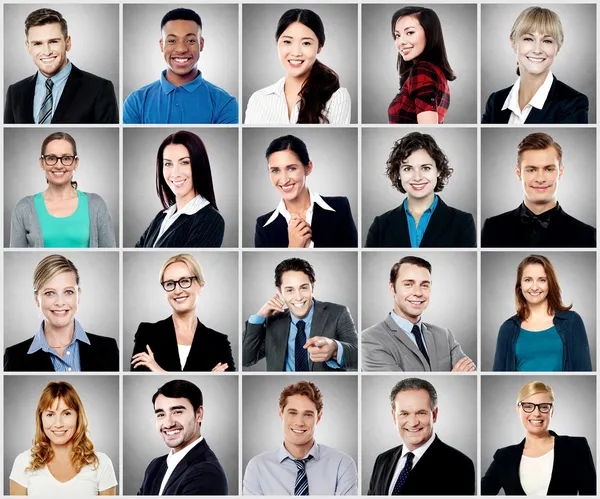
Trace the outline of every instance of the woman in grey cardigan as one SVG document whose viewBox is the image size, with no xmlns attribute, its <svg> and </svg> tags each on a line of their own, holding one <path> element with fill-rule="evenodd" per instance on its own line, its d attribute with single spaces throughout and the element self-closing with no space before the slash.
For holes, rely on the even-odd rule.
<svg viewBox="0 0 600 499">
<path fill-rule="evenodd" d="M 105 202 L 98 194 L 87 193 L 77 190 L 77 183 L 73 181 L 73 175 L 79 164 L 75 139 L 70 134 L 63 132 L 56 132 L 46 137 L 41 147 L 40 166 L 45 174 L 48 187 L 45 191 L 21 199 L 16 205 L 12 213 L 10 243 L 10 247 L 57 247 L 64 248 L 87 247 L 116 247 L 115 237 L 112 220 Z"/>
</svg>

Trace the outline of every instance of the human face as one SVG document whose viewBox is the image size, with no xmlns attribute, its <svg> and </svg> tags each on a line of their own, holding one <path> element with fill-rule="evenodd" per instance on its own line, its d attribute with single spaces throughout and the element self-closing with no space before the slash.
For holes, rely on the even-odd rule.
<svg viewBox="0 0 600 499">
<path fill-rule="evenodd" d="M 282 299 L 294 316 L 301 319 L 307 316 L 312 306 L 312 299 L 314 288 L 306 274 L 300 271 L 287 271 L 282 274 L 280 291 L 282 295 Z"/>
<path fill-rule="evenodd" d="M 62 398 L 58 398 L 53 401 L 52 405 L 42 412 L 41 418 L 43 431 L 50 441 L 52 447 L 62 446 L 68 444 L 75 434 L 77 426 L 77 412 L 73 409 L 67 406 Z"/>
<path fill-rule="evenodd" d="M 523 296 L 528 304 L 531 306 L 539 305 L 547 300 L 549 286 L 546 274 L 542 265 L 538 264 L 530 264 L 524 268 L 521 280 L 521 289 Z"/>
<path fill-rule="evenodd" d="M 399 269 L 396 282 L 389 284 L 389 290 L 394 299 L 394 312 L 400 316 L 413 323 L 417 323 L 421 315 L 428 305 L 429 301 L 431 285 L 431 276 L 428 269 L 411 264 L 402 264 Z"/>
<path fill-rule="evenodd" d="M 278 151 L 271 154 L 268 159 L 268 164 L 270 179 L 273 184 L 285 202 L 291 202 L 298 199 L 301 194 L 307 189 L 306 182 L 307 176 L 312 172 L 312 162 L 305 166 L 301 162 L 296 154 L 292 151 L 288 149 L 282 151 Z"/>
<path fill-rule="evenodd" d="M 406 158 L 400 165 L 400 180 L 403 188 L 409 197 L 420 200 L 430 198 L 433 202 L 434 192 L 440 174 L 432 157 L 423 149 L 419 149 Z"/>
<path fill-rule="evenodd" d="M 551 420 L 554 413 L 554 409 L 553 407 L 549 413 L 541 413 L 537 406 L 532 413 L 528 413 L 523 410 L 521 406 L 517 406 L 517 411 L 524 429 L 530 434 L 538 436 L 542 436 L 548 433 Z M 554 403 L 548 393 L 539 392 L 532 395 L 523 400 L 522 403 L 527 402 L 536 404 L 545 403 Z"/>
<path fill-rule="evenodd" d="M 545 149 L 524 151 L 521 157 L 520 165 L 517 165 L 515 170 L 517 178 L 522 184 L 525 202 L 528 207 L 534 207 L 533 211 L 539 212 L 540 208 L 544 211 L 553 207 L 557 201 L 557 193 L 559 182 L 562 178 L 564 171 L 563 165 L 559 163 L 558 154 L 554 147 L 551 146 Z"/>
<path fill-rule="evenodd" d="M 168 398 L 161 394 L 155 400 L 155 407 L 156 427 L 167 446 L 177 452 L 199 438 L 200 434 L 200 426 L 203 416 L 203 409 L 201 406 L 195 413 L 189 400 L 185 398 Z"/>
<path fill-rule="evenodd" d="M 428 441 L 433 432 L 433 426 L 437 419 L 438 409 L 431 410 L 431 400 L 428 392 L 422 388 L 418 390 L 409 390 L 398 393 L 394 400 L 394 407 L 392 414 L 394 423 L 397 427 L 399 435 L 408 449 L 413 451 L 421 446 Z"/>
<path fill-rule="evenodd" d="M 278 50 L 281 63 L 286 71 L 288 76 L 294 78 L 306 78 L 312 68 L 317 57 L 321 50 L 316 34 L 309 28 L 300 22 L 294 22 L 281 34 L 278 40 Z"/>
<path fill-rule="evenodd" d="M 65 39 L 58 22 L 39 26 L 34 26 L 30 28 L 27 34 L 26 47 L 35 64 L 43 75 L 48 78 L 52 77 L 65 67 L 68 63 L 67 54 L 71 47 L 71 37 L 69 36 Z"/>
<path fill-rule="evenodd" d="M 173 79 L 178 83 L 183 83 L 183 80 L 192 81 L 197 75 L 197 64 L 204 45 L 204 40 L 201 36 L 201 30 L 196 22 L 188 20 L 173 20 L 166 23 L 162 30 L 162 37 L 160 41 L 160 47 L 168 67 L 167 74 L 167 80 Z"/>
<path fill-rule="evenodd" d="M 551 35 L 539 33 L 535 31 L 523 34 L 518 40 L 511 40 L 511 44 L 516 55 L 519 68 L 521 75 L 527 74 L 536 75 L 546 75 L 550 69 L 559 50 L 555 39 Z"/>
<path fill-rule="evenodd" d="M 292 395 L 287 398 L 285 407 L 283 409 L 279 408 L 279 415 L 283 422 L 284 440 L 286 444 L 294 446 L 306 446 L 313 443 L 314 437 L 314 431 L 321 418 L 322 413 L 317 413 L 316 405 L 307 397 L 303 395 Z"/>
<path fill-rule="evenodd" d="M 200 295 L 204 286 L 198 282 L 198 279 L 192 279 L 192 285 L 186 289 L 182 289 L 178 283 L 174 290 L 166 293 L 169 303 L 175 312 L 181 314 L 192 311 L 195 311 L 199 295 Z M 181 262 L 175 262 L 166 267 L 163 277 L 163 282 L 168 281 L 177 281 L 185 277 L 191 277 L 194 275 L 185 263 Z"/>
<path fill-rule="evenodd" d="M 44 284 L 38 292 L 36 296 L 36 302 L 47 322 L 57 329 L 66 327 L 71 325 L 78 307 L 81 291 L 77 284 L 74 272 L 69 271 L 57 274 Z"/>
<path fill-rule="evenodd" d="M 73 175 L 79 164 L 79 159 L 75 158 L 70 166 L 63 165 L 60 159 L 64 156 L 75 156 L 72 146 L 67 140 L 60 139 L 49 142 L 46 147 L 44 153 L 44 157 L 55 156 L 59 159 L 54 165 L 48 165 L 44 158 L 40 158 L 40 166 L 45 173 L 48 183 L 58 186 L 72 183 Z"/>
<path fill-rule="evenodd" d="M 182 202 L 185 204 L 195 197 L 196 193 L 193 182 L 192 166 L 189 152 L 185 146 L 180 144 L 170 144 L 165 147 L 163 153 L 163 175 L 167 184 L 177 199 L 178 203 Z"/>
<path fill-rule="evenodd" d="M 419 57 L 425 49 L 426 45 L 426 37 L 424 29 L 417 18 L 413 16 L 405 16 L 399 18 L 396 22 L 394 33 L 395 43 L 397 49 L 404 61 L 411 61 Z"/>
</svg>

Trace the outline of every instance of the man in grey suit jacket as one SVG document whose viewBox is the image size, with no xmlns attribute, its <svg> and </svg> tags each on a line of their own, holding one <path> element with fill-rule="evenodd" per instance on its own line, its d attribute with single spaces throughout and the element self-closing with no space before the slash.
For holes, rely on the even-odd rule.
<svg viewBox="0 0 600 499">
<path fill-rule="evenodd" d="M 391 268 L 389 287 L 390 293 L 394 298 L 394 308 L 384 321 L 376 324 L 362 332 L 363 371 L 475 371 L 475 366 L 472 360 L 466 356 L 449 329 L 422 322 L 421 315 L 428 305 L 431 287 L 431 264 L 422 258 L 407 255 Z"/>
<path fill-rule="evenodd" d="M 291 258 L 280 262 L 275 271 L 275 285 L 280 294 L 275 295 L 255 314 L 247 320 L 243 340 L 243 366 L 248 367 L 266 357 L 267 371 L 320 371 L 353 370 L 357 368 L 357 352 L 358 338 L 354 323 L 347 307 L 333 303 L 313 300 L 315 277 L 314 270 L 308 261 L 297 258 Z"/>
</svg>

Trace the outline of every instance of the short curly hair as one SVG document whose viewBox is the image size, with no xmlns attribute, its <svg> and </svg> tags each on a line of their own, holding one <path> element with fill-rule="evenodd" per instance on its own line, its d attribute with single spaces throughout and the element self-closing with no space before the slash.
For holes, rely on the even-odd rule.
<svg viewBox="0 0 600 499">
<path fill-rule="evenodd" d="M 394 187 L 402 193 L 406 193 L 406 191 L 402 186 L 400 175 L 400 170 L 403 162 L 412 154 L 416 151 L 422 149 L 426 151 L 434 161 L 439 174 L 436 186 L 435 185 L 434 192 L 441 192 L 447 183 L 454 170 L 449 167 L 449 161 L 447 156 L 439 147 L 431 135 L 418 132 L 413 132 L 408 134 L 396 141 L 389 155 L 387 162 L 386 174 Z"/>
</svg>

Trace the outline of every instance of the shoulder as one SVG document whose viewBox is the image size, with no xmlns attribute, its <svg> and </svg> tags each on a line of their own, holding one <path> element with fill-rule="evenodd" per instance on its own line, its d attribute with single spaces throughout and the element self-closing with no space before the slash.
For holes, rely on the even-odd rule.
<svg viewBox="0 0 600 499">
<path fill-rule="evenodd" d="M 471 463 L 473 466 L 473 461 L 465 454 L 459 450 L 445 443 L 437 437 L 437 443 L 435 447 L 435 451 L 445 455 L 445 458 L 449 460 L 455 465 L 459 462 L 466 463 Z"/>
<path fill-rule="evenodd" d="M 499 335 L 507 334 L 512 333 L 516 329 L 520 329 L 520 322 L 517 315 L 513 315 L 502 323 L 499 330 Z"/>
<path fill-rule="evenodd" d="M 5 353 L 6 356 L 10 356 L 25 355 L 29 349 L 33 340 L 33 336 L 21 342 L 6 348 Z"/>
<path fill-rule="evenodd" d="M 206 326 L 200 321 L 199 327 L 202 331 L 202 335 L 206 337 L 210 337 L 211 341 L 226 343 L 230 342 L 227 335 L 219 332 Z"/>
<path fill-rule="evenodd" d="M 485 224 L 487 226 L 497 226 L 501 225 L 506 224 L 513 221 L 517 215 L 519 208 L 515 209 L 486 219 Z"/>
<path fill-rule="evenodd" d="M 594 233 L 596 229 L 593 227 L 575 218 L 567 213 L 563 209 L 563 223 L 570 224 L 573 229 L 584 232 L 590 232 Z"/>
<path fill-rule="evenodd" d="M 86 331 L 86 334 L 92 345 L 97 346 L 107 346 L 111 345 L 116 344 L 115 338 L 90 333 Z"/>
<path fill-rule="evenodd" d="M 160 79 L 142 87 L 130 93 L 125 102 L 129 101 L 131 104 L 131 101 L 144 101 L 147 95 L 160 89 Z"/>
<path fill-rule="evenodd" d="M 377 462 L 381 461 L 386 462 L 392 460 L 394 457 L 394 455 L 401 451 L 402 445 L 395 447 L 388 450 L 378 455 L 376 459 Z"/>
<path fill-rule="evenodd" d="M 99 86 L 106 85 L 111 85 L 112 87 L 112 82 L 109 80 L 78 68 L 73 66 L 71 71 L 71 75 L 78 78 L 85 84 L 90 84 Z"/>
<path fill-rule="evenodd" d="M 572 310 L 567 310 L 569 311 L 560 312 L 560 311 L 555 313 L 556 318 L 564 320 L 571 323 L 575 322 L 582 323 L 583 321 L 581 317 L 576 311 Z"/>
<path fill-rule="evenodd" d="M 443 334 L 447 336 L 447 335 L 452 334 L 449 329 L 444 327 L 424 322 L 423 323 L 423 324 L 427 329 L 428 330 L 434 334 Z"/>
<path fill-rule="evenodd" d="M 494 104 L 499 101 L 503 104 L 509 94 L 511 90 L 514 85 L 510 86 L 492 93 L 488 98 L 488 103 Z"/>
<path fill-rule="evenodd" d="M 405 212 L 404 207 L 402 202 L 399 206 L 380 215 L 376 216 L 375 219 L 378 223 L 383 224 L 395 223 L 398 218 L 404 215 L 405 217 Z"/>
<path fill-rule="evenodd" d="M 326 459 L 330 461 L 336 461 L 340 463 L 344 463 L 345 462 L 350 463 L 354 463 L 353 458 L 348 454 L 344 452 L 339 450 L 322 444 L 318 444 L 319 448 L 320 458 L 322 459 Z"/>
<path fill-rule="evenodd" d="M 559 80 L 556 77 L 553 83 L 558 97 L 564 100 L 572 101 L 580 99 L 585 99 L 587 102 L 588 100 L 587 96 Z"/>
<path fill-rule="evenodd" d="M 587 439 L 584 437 L 575 437 L 564 435 L 555 435 L 558 444 L 564 447 L 568 447 L 572 449 L 583 450 L 589 450 L 589 445 Z"/>
<path fill-rule="evenodd" d="M 441 69 L 435 64 L 431 62 L 427 61 L 418 61 L 412 68 L 410 74 L 410 78 L 417 84 L 424 82 L 428 80 L 442 81 L 446 81 L 446 78 Z"/>
<path fill-rule="evenodd" d="M 273 84 L 263 88 L 256 91 L 251 95 L 250 100 L 253 100 L 265 98 L 265 97 L 276 93 L 277 88 L 281 85 L 281 80 L 279 80 Z"/>
<path fill-rule="evenodd" d="M 335 102 L 338 103 L 342 103 L 349 102 L 352 100 L 348 91 L 345 87 L 341 87 L 333 93 L 329 101 L 330 104 Z"/>
<path fill-rule="evenodd" d="M 330 313 L 333 313 L 337 315 L 341 315 L 346 312 L 348 312 L 348 307 L 344 305 L 328 302 L 321 301 L 317 303 L 319 303 L 322 305 L 323 309 L 327 309 Z"/>
<path fill-rule="evenodd" d="M 494 460 L 499 461 L 508 461 L 513 459 L 516 457 L 520 460 L 522 453 L 523 445 L 524 444 L 520 443 L 497 449 L 493 456 Z"/>
<path fill-rule="evenodd" d="M 227 100 L 235 98 L 232 95 L 222 88 L 210 82 L 205 79 L 202 79 L 205 85 L 213 99 L 220 100 Z"/>
<path fill-rule="evenodd" d="M 36 79 L 36 74 L 29 76 L 15 83 L 11 84 L 8 88 L 8 92 L 19 92 L 29 85 L 31 85 L 35 83 Z"/>
<path fill-rule="evenodd" d="M 28 467 L 31 461 L 31 449 L 27 449 L 19 454 L 15 457 L 13 467 L 17 467 L 21 468 L 22 465 L 23 469 L 23 470 Z"/>
<path fill-rule="evenodd" d="M 439 197 L 439 203 L 436 209 L 442 208 L 442 211 L 445 211 L 458 221 L 467 222 L 473 219 L 472 214 L 447 205 L 442 199 L 443 198 Z"/>
<path fill-rule="evenodd" d="M 247 465 L 247 470 L 249 469 L 258 468 L 269 462 L 279 462 L 278 454 L 279 456 L 279 449 L 272 450 L 266 451 L 251 458 Z"/>
<path fill-rule="evenodd" d="M 102 452 L 96 451 L 95 450 L 95 455 L 97 456 L 99 464 L 98 468 L 100 469 L 107 468 L 113 468 L 113 464 L 112 461 L 109 456 Z"/>
<path fill-rule="evenodd" d="M 88 197 L 88 201 L 90 208 L 91 208 L 99 210 L 106 208 L 106 203 L 103 198 L 99 195 L 95 193 L 87 192 L 83 192 L 82 190 L 82 193 L 86 195 Z"/>
<path fill-rule="evenodd" d="M 213 221 L 225 222 L 220 212 L 211 205 L 209 204 L 190 217 L 197 223 L 203 223 L 208 220 Z"/>
<path fill-rule="evenodd" d="M 16 204 L 13 211 L 16 212 L 25 212 L 33 210 L 35 206 L 34 201 L 34 195 L 28 195 L 19 200 Z"/>
<path fill-rule="evenodd" d="M 272 211 L 264 215 L 259 216 L 256 221 L 258 227 L 259 225 L 262 229 L 264 225 L 267 221 L 273 214 L 275 211 L 276 210 L 272 210 Z"/>
<path fill-rule="evenodd" d="M 386 336 L 389 329 L 386 323 L 386 319 L 371 326 L 364 330 L 361 334 L 362 340 L 375 340 L 381 337 Z"/>
<path fill-rule="evenodd" d="M 341 196 L 329 196 L 331 197 L 322 196 L 322 199 L 335 210 L 345 210 L 349 209 L 349 201 L 347 197 Z"/>
</svg>

